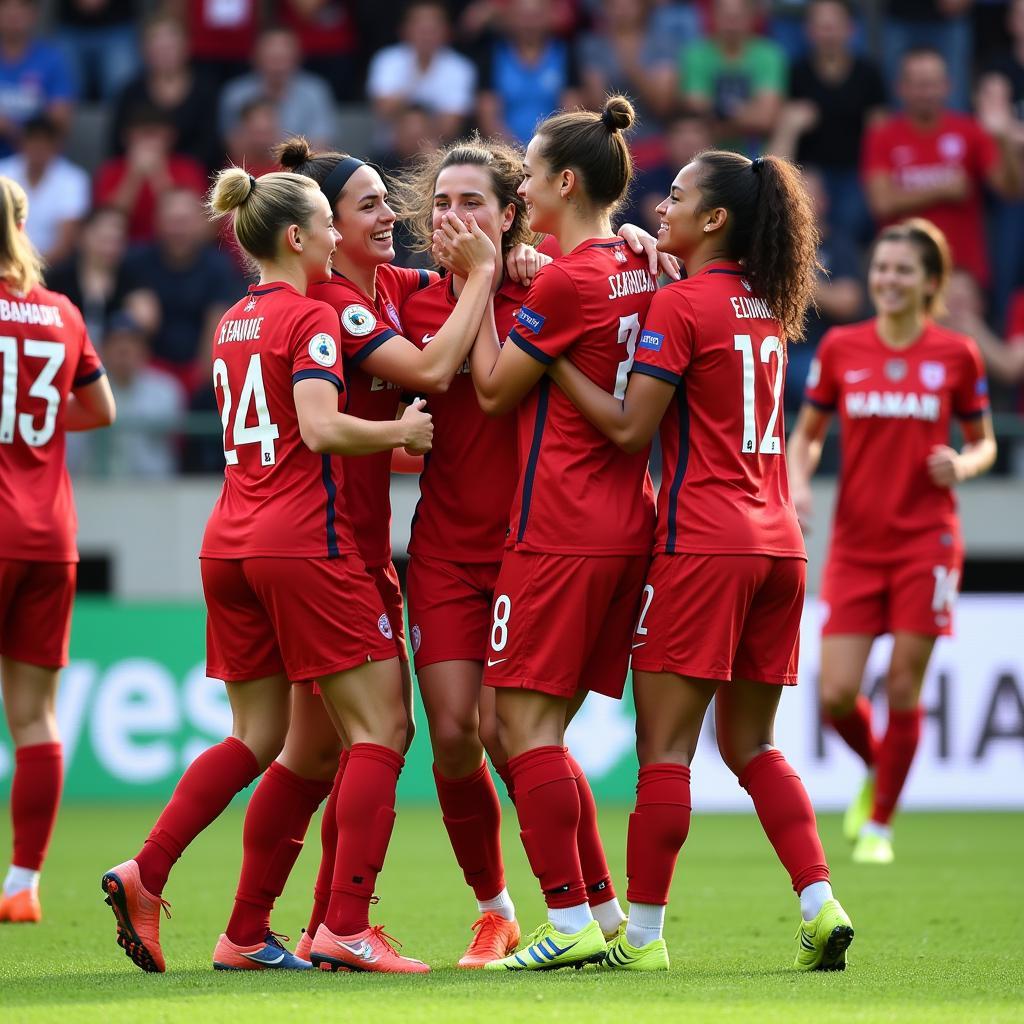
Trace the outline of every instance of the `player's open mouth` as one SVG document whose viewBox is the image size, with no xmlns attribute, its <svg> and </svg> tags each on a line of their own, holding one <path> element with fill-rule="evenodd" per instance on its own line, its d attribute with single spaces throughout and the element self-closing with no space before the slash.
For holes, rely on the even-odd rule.
<svg viewBox="0 0 1024 1024">
<path fill-rule="evenodd" d="M 379 232 L 371 235 L 371 240 L 380 242 L 387 241 L 391 241 L 392 237 L 391 229 L 386 231 Z"/>
</svg>

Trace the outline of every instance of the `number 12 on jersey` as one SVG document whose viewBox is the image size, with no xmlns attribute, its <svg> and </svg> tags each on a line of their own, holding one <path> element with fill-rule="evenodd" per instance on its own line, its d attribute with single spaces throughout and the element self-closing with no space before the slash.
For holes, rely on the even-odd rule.
<svg viewBox="0 0 1024 1024">
<path fill-rule="evenodd" d="M 223 392 L 222 419 L 224 452 L 226 465 L 236 465 L 238 461 L 237 447 L 258 442 L 261 446 L 260 463 L 264 465 L 274 465 L 276 461 L 276 450 L 274 442 L 279 436 L 278 426 L 271 421 L 263 378 L 260 353 L 254 353 L 250 357 L 232 428 L 233 447 L 229 448 L 227 444 L 228 427 L 232 408 L 232 396 L 226 362 L 220 358 L 214 360 L 213 369 L 214 388 L 220 387 Z M 254 405 L 257 422 L 254 426 L 246 426 L 249 410 Z"/>
<path fill-rule="evenodd" d="M 755 393 L 755 365 L 751 335 L 734 335 L 734 350 L 741 352 L 743 377 L 743 434 L 741 446 L 741 454 L 753 454 L 780 455 L 782 450 L 781 440 L 776 432 L 783 381 L 785 358 L 784 347 L 777 336 L 766 336 L 761 343 L 759 355 L 761 363 L 768 364 L 773 353 L 777 356 L 777 366 L 773 390 L 773 407 L 765 430 L 758 446 L 756 438 Z"/>
</svg>

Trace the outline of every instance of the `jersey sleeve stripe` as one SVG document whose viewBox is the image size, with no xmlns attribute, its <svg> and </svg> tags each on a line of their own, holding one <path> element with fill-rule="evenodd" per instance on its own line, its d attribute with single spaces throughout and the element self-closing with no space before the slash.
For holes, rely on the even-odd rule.
<svg viewBox="0 0 1024 1024">
<path fill-rule="evenodd" d="M 987 406 L 985 408 L 970 410 L 962 412 L 956 411 L 955 412 L 956 417 L 962 421 L 971 421 L 979 419 L 989 411 Z"/>
<path fill-rule="evenodd" d="M 805 397 L 805 401 L 810 405 L 819 410 L 825 412 L 834 412 L 838 406 L 834 403 L 830 404 L 809 397 Z"/>
<path fill-rule="evenodd" d="M 676 467 L 669 493 L 667 519 L 666 553 L 674 553 L 678 523 L 678 497 L 686 474 L 690 443 L 690 416 L 685 383 L 677 390 L 676 398 L 678 413 L 678 427 L 679 431 Z"/>
<path fill-rule="evenodd" d="M 95 382 L 105 375 L 106 371 L 102 366 L 93 371 L 75 379 L 72 386 L 74 388 L 80 388 Z"/>
<path fill-rule="evenodd" d="M 681 380 L 681 376 L 661 367 L 654 366 L 643 362 L 634 362 L 630 372 L 635 372 L 650 376 L 667 382 L 677 386 Z"/>
<path fill-rule="evenodd" d="M 429 272 L 425 269 L 418 269 L 419 281 L 417 291 L 427 287 L 431 284 L 431 277 Z"/>
<path fill-rule="evenodd" d="M 326 524 L 327 552 L 328 558 L 338 558 L 340 553 L 338 548 L 335 518 L 335 504 L 337 493 L 337 488 L 331 470 L 331 456 L 324 454 L 322 458 L 322 479 L 326 494 Z"/>
<path fill-rule="evenodd" d="M 312 379 L 319 379 L 327 381 L 335 385 L 340 392 L 345 390 L 342 380 L 335 374 L 327 370 L 308 369 L 297 372 L 293 374 L 293 384 L 303 380 Z"/>
<path fill-rule="evenodd" d="M 545 427 L 551 382 L 550 377 L 544 376 L 540 382 L 534 432 L 524 478 L 517 541 L 522 543 L 528 523 L 534 481 Z"/>
<path fill-rule="evenodd" d="M 522 350 L 528 355 L 544 365 L 550 365 L 555 361 L 553 356 L 549 355 L 522 337 L 517 330 L 512 329 L 508 337 Z"/>
<path fill-rule="evenodd" d="M 396 331 L 387 328 L 357 351 L 350 361 L 352 365 L 357 366 L 385 342 L 391 338 L 396 336 Z"/>
</svg>

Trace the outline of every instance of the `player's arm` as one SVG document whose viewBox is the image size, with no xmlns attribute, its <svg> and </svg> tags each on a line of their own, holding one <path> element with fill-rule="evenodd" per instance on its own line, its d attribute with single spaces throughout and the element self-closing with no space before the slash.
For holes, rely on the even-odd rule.
<svg viewBox="0 0 1024 1024">
<path fill-rule="evenodd" d="M 677 258 L 667 253 L 661 252 L 657 249 L 657 239 L 643 228 L 626 222 L 618 228 L 617 235 L 625 241 L 636 255 L 643 255 L 647 256 L 649 271 L 656 279 L 662 272 L 672 280 L 680 281 L 681 275 Z"/>
<path fill-rule="evenodd" d="M 75 389 L 68 396 L 66 401 L 64 425 L 66 430 L 72 432 L 82 432 L 110 426 L 116 419 L 116 405 L 108 380 L 105 374 L 83 386 Z"/>
<path fill-rule="evenodd" d="M 470 354 L 471 374 L 480 407 L 488 415 L 497 416 L 505 414 L 516 406 L 544 375 L 547 365 L 508 340 L 503 347 L 499 342 L 494 318 L 493 301 L 490 301 L 481 323 L 477 338 Z"/>
<path fill-rule="evenodd" d="M 796 426 L 790 436 L 787 448 L 787 463 L 791 497 L 801 525 L 805 532 L 809 530 L 813 509 L 810 482 L 819 465 L 824 441 L 833 414 L 806 401 L 801 408 Z"/>
<path fill-rule="evenodd" d="M 986 473 L 993 466 L 997 453 L 997 446 L 991 414 L 986 412 L 978 416 L 960 420 L 965 443 L 959 452 L 949 446 L 935 446 L 927 457 L 927 468 L 932 482 L 941 487 L 952 487 L 961 482 Z"/>
<path fill-rule="evenodd" d="M 887 171 L 878 171 L 869 174 L 866 181 L 866 193 L 868 204 L 873 215 L 878 220 L 885 220 L 919 211 L 925 208 L 948 202 L 960 202 L 967 197 L 969 189 L 968 177 L 962 170 L 956 169 L 947 182 L 925 187 L 905 188 L 894 182 Z"/>
</svg>

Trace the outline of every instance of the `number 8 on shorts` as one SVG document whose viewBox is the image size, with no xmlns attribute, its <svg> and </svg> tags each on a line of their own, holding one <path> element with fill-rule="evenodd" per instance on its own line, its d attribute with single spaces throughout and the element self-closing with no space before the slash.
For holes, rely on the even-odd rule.
<svg viewBox="0 0 1024 1024">
<path fill-rule="evenodd" d="M 495 599 L 493 614 L 493 621 L 490 639 L 491 649 L 496 652 L 504 650 L 508 640 L 508 623 L 511 612 L 511 601 L 508 595 L 502 594 Z"/>
</svg>

